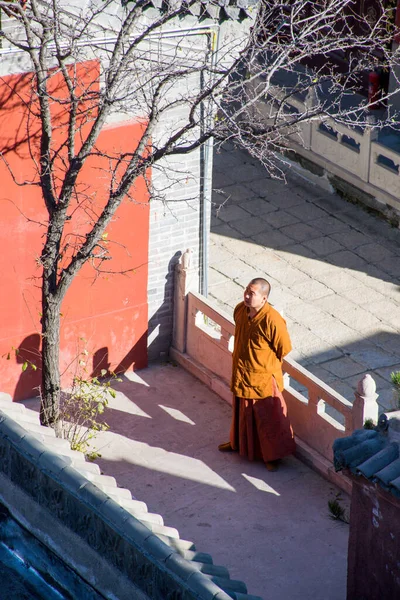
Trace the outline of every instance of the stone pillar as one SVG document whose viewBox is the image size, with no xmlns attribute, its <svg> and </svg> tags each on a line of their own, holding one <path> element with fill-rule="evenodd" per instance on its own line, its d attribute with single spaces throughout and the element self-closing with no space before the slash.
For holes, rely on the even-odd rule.
<svg viewBox="0 0 400 600">
<path fill-rule="evenodd" d="M 301 126 L 303 137 L 303 142 L 304 148 L 308 150 L 312 150 L 312 138 L 313 128 L 318 127 L 319 121 L 317 120 L 311 120 L 309 121 L 305 121 Z M 304 101 L 306 112 L 310 114 L 316 113 L 319 103 L 316 87 L 312 85 L 309 89 Z"/>
<path fill-rule="evenodd" d="M 371 143 L 377 139 L 378 135 L 378 128 L 376 125 L 376 117 L 372 114 L 368 114 L 366 118 L 367 124 L 365 127 L 362 140 L 360 144 L 359 165 L 359 176 L 364 182 L 369 182 L 371 158 Z"/>
<path fill-rule="evenodd" d="M 353 416 L 353 430 L 362 428 L 367 419 L 372 419 L 375 425 L 377 424 L 379 408 L 377 401 L 378 395 L 376 392 L 376 385 L 374 380 L 371 375 L 367 374 L 366 373 L 358 383 L 352 410 Z"/>
<path fill-rule="evenodd" d="M 174 301 L 173 330 L 172 346 L 177 350 L 182 353 L 186 351 L 187 313 L 187 296 L 189 292 L 194 289 L 198 282 L 198 276 L 197 269 L 192 268 L 192 261 L 193 249 L 187 249 L 182 255 L 179 264 L 176 265 L 175 270 Z"/>
</svg>

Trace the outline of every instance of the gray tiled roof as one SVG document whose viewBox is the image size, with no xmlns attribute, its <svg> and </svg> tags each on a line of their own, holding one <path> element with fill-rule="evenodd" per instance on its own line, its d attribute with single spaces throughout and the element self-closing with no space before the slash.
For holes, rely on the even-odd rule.
<svg viewBox="0 0 400 600">
<path fill-rule="evenodd" d="M 181 0 L 181 12 L 180 17 L 184 17 L 188 15 L 194 16 L 200 20 L 211 19 L 220 23 L 229 20 L 241 21 L 249 17 L 253 6 L 257 4 L 259 0 L 206 0 L 195 2 L 186 2 Z M 164 13 L 170 10 L 176 10 L 179 3 L 175 0 L 149 0 L 146 4 L 140 3 L 146 9 L 156 8 L 160 13 Z M 123 0 L 124 5 L 130 4 L 136 0 Z"/>
<path fill-rule="evenodd" d="M 361 476 L 377 484 L 394 495 L 400 498 L 400 455 L 399 451 L 400 441 L 400 412 L 383 414 L 379 418 L 377 427 L 371 430 L 355 430 L 351 436 L 335 440 L 333 447 L 335 471 L 339 471 L 345 468 L 349 469 L 351 473 Z"/>
<path fill-rule="evenodd" d="M 113 477 L 102 475 L 98 464 L 86 461 L 83 453 L 71 450 L 68 440 L 55 437 L 55 430 L 40 425 L 38 413 L 28 409 L 22 404 L 12 402 L 10 395 L 0 392 L 0 473 L 7 473 L 7 465 L 11 460 L 8 448 L 11 443 L 18 453 L 28 456 L 38 469 L 44 471 L 67 491 L 72 487 L 74 494 L 89 513 L 98 513 L 106 519 L 109 527 L 107 537 L 114 540 L 116 549 L 119 532 L 123 531 L 126 539 L 135 547 L 137 552 L 150 557 L 160 569 L 158 577 L 161 582 L 165 574 L 177 575 L 182 581 L 182 589 L 187 584 L 199 600 L 262 600 L 261 597 L 248 594 L 244 581 L 231 579 L 228 569 L 223 566 L 214 564 L 210 554 L 197 551 L 195 544 L 191 541 L 181 539 L 176 529 L 165 525 L 161 515 L 149 512 L 146 504 L 132 496 L 129 490 L 119 487 Z M 51 494 L 42 494 L 49 504 L 53 502 Z M 68 527 L 68 511 L 63 514 L 67 520 L 63 523 Z M 136 520 L 133 524 L 129 521 L 129 514 Z M 191 593 L 187 592 L 184 597 L 195 597 Z M 71 510 L 70 518 L 75 518 L 75 512 Z M 129 545 L 122 546 L 126 552 Z M 14 484 L 19 485 L 17 480 L 13 479 Z M 41 486 L 34 486 L 37 490 Z M 88 525 L 85 530 L 90 530 Z"/>
</svg>

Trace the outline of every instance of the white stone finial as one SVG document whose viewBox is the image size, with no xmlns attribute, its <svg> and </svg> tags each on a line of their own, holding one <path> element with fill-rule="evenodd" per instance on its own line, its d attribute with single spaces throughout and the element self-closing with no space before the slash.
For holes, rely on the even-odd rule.
<svg viewBox="0 0 400 600">
<path fill-rule="evenodd" d="M 357 385 L 357 391 L 360 396 L 365 397 L 373 397 L 376 393 L 376 384 L 373 378 L 370 374 L 365 374 L 362 378 Z"/>
<path fill-rule="evenodd" d="M 358 429 L 364 426 L 365 421 L 371 419 L 375 425 L 378 421 L 379 407 L 377 402 L 378 396 L 376 392 L 376 384 L 371 375 L 365 374 L 358 383 L 356 392 L 355 393 L 355 400 L 353 404 L 353 429 Z"/>
<path fill-rule="evenodd" d="M 192 264 L 193 253 L 193 249 L 189 248 L 182 254 L 181 261 L 181 263 L 182 269 L 186 270 L 190 268 L 191 268 Z"/>
</svg>

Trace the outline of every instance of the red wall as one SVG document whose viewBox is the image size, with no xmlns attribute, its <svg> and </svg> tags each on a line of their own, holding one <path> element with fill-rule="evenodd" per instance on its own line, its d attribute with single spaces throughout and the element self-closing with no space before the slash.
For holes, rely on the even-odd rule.
<svg viewBox="0 0 400 600">
<path fill-rule="evenodd" d="M 347 600 L 398 600 L 400 596 L 400 523 L 399 519 L 400 507 L 400 499 L 382 489 L 378 484 L 374 484 L 360 476 L 351 476 L 353 483 L 351 501 L 350 524 L 348 555 Z"/>
<path fill-rule="evenodd" d="M 0 160 L 0 207 L 1 211 L 0 252 L 0 391 L 8 392 L 17 400 L 32 396 L 34 387 L 40 384 L 40 282 L 41 270 L 37 260 L 42 250 L 47 214 L 39 188 L 35 186 L 18 186 L 15 181 L 32 181 L 36 174 L 30 152 L 37 155 L 37 125 L 25 106 L 30 97 L 31 75 L 0 77 L 0 151 L 4 153 L 10 168 Z M 65 384 L 76 369 L 76 356 L 86 348 L 89 353 L 86 367 L 89 374 L 101 368 L 124 370 L 128 368 L 141 368 L 147 365 L 147 275 L 149 220 L 148 191 L 142 179 L 137 182 L 131 192 L 132 201 L 125 199 L 107 230 L 107 241 L 113 258 L 102 265 L 108 271 L 131 271 L 126 274 L 98 274 L 91 264 L 86 264 L 77 276 L 67 294 L 62 307 L 61 342 L 61 367 Z M 86 163 L 78 188 L 91 210 L 99 211 L 103 205 L 110 178 L 110 159 L 93 157 Z M 111 158 L 133 148 L 142 131 L 142 125 L 136 121 L 104 128 L 97 144 L 98 149 L 106 149 Z M 89 213 L 78 210 L 72 212 L 66 235 L 87 231 Z M 30 368 L 23 372 L 21 367 L 27 358 L 39 366 L 37 372 Z M 65 114 L 58 117 L 59 129 L 54 136 L 58 143 L 62 134 Z M 58 79 L 56 87 L 58 95 L 63 92 Z M 15 356 L 14 348 L 20 348 L 19 355 Z M 84 64 L 86 76 L 90 70 Z"/>
</svg>

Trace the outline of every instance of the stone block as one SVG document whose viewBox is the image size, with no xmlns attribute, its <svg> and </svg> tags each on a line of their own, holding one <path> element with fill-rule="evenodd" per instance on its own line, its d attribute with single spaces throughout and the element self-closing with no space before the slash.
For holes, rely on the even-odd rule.
<svg viewBox="0 0 400 600">
<path fill-rule="evenodd" d="M 334 216 L 330 215 L 326 215 L 316 219 L 312 221 L 312 225 L 321 231 L 324 235 L 330 235 L 337 233 L 346 233 L 349 237 L 353 230 L 345 223 L 340 219 Z M 337 239 L 336 242 L 340 243 Z M 341 244 L 342 246 L 346 244 Z"/>
<path fill-rule="evenodd" d="M 245 200 L 238 205 L 247 212 L 256 217 L 262 215 L 266 218 L 268 224 L 273 225 L 270 219 L 273 213 L 277 214 L 281 211 L 278 211 L 278 207 L 271 202 L 263 198 L 257 198 L 250 200 Z M 265 216 L 268 215 L 268 217 Z"/>
<path fill-rule="evenodd" d="M 294 215 L 290 214 L 290 213 L 283 210 L 275 210 L 275 212 L 269 212 L 265 218 L 268 224 L 272 227 L 276 229 L 296 223 L 298 223 L 300 219 Z"/>
<path fill-rule="evenodd" d="M 19 446 L 20 450 L 30 456 L 34 462 L 38 462 L 41 456 L 46 452 L 46 448 L 42 441 L 38 440 L 38 439 L 29 433 L 25 433 L 27 434 L 19 441 Z M 64 467 L 67 465 L 64 463 Z"/>
<path fill-rule="evenodd" d="M 109 498 L 99 506 L 97 510 L 99 514 L 106 522 L 111 523 L 120 531 L 124 531 L 124 525 L 129 517 L 129 513 L 117 502 L 111 498 Z"/>
<path fill-rule="evenodd" d="M 12 443 L 17 444 L 21 441 L 24 436 L 27 435 L 27 431 L 15 421 L 10 417 L 5 417 L 0 424 L 0 430 L 1 434 L 8 438 Z"/>
<path fill-rule="evenodd" d="M 224 274 L 219 271 L 218 269 L 211 267 L 210 267 L 208 271 L 208 285 L 209 289 L 213 287 L 227 282 L 229 278 Z"/>
<path fill-rule="evenodd" d="M 306 202 L 302 195 L 295 191 L 289 187 L 282 186 L 282 182 L 274 181 L 272 187 L 268 191 L 267 198 L 280 209 L 288 210 L 294 207 L 304 206 Z"/>
<path fill-rule="evenodd" d="M 269 228 L 257 234 L 252 236 L 251 238 L 255 243 L 268 249 L 279 249 L 284 248 L 292 244 L 292 239 L 280 231 Z"/>
<path fill-rule="evenodd" d="M 176 551 L 166 544 L 159 538 L 155 535 L 150 535 L 145 541 L 143 547 L 144 551 L 148 552 L 149 554 L 157 560 L 164 562 L 173 554 L 176 552 Z"/>
<path fill-rule="evenodd" d="M 323 236 L 309 241 L 304 241 L 304 245 L 310 248 L 316 255 L 321 256 L 327 256 L 344 248 L 343 246 L 333 239 L 327 236 Z"/>
<path fill-rule="evenodd" d="M 326 212 L 311 202 L 306 202 L 299 205 L 290 207 L 287 210 L 288 212 L 296 217 L 303 222 L 308 222 L 328 216 Z"/>
<path fill-rule="evenodd" d="M 345 247 L 350 250 L 354 250 L 362 245 L 367 244 L 371 242 L 371 238 L 364 233 L 358 231 L 352 227 L 348 226 L 346 230 L 333 233 L 330 234 L 332 238 Z"/>
<path fill-rule="evenodd" d="M 235 205 L 227 206 L 222 205 L 222 206 L 218 208 L 215 212 L 213 211 L 215 215 L 220 221 L 229 223 L 249 217 L 248 213 L 239 206 Z"/>
<path fill-rule="evenodd" d="M 394 258 L 394 255 L 388 249 L 381 245 L 377 243 L 367 243 L 358 247 L 355 251 L 355 253 L 368 262 L 374 264 L 378 263 L 382 263 L 381 265 L 384 269 L 389 260 Z M 397 264 L 399 260 L 398 256 L 396 262 Z"/>
<path fill-rule="evenodd" d="M 372 288 L 362 284 L 357 280 L 358 284 L 358 287 L 354 288 L 345 289 L 341 291 L 341 295 L 351 301 L 353 304 L 362 306 L 364 305 L 368 305 L 368 311 L 373 312 L 370 307 L 376 303 L 382 301 L 386 299 L 384 295 L 377 291 Z"/>
<path fill-rule="evenodd" d="M 380 323 L 380 320 L 362 307 L 358 307 L 354 309 L 346 310 L 347 306 L 338 318 L 339 318 L 341 322 L 356 330 L 360 332 L 369 330 L 372 328 L 378 327 Z"/>
<path fill-rule="evenodd" d="M 280 229 L 280 232 L 293 240 L 295 240 L 298 242 L 303 242 L 307 241 L 311 239 L 320 237 L 320 233 L 317 229 L 306 223 L 301 222 L 286 226 Z"/>
<path fill-rule="evenodd" d="M 247 282 L 246 285 L 254 276 L 254 268 L 250 266 L 243 261 L 238 258 L 233 258 L 232 260 L 223 264 L 218 265 L 218 269 L 222 272 L 227 279 L 235 280 L 244 278 Z"/>
<path fill-rule="evenodd" d="M 242 185 L 238 183 L 229 186 L 225 186 L 222 190 L 216 190 L 214 186 L 213 200 L 217 205 L 217 206 L 227 201 L 231 204 L 241 203 L 248 199 L 254 199 L 254 194 L 251 189 Z"/>
<path fill-rule="evenodd" d="M 328 255 L 327 259 L 330 263 L 343 268 L 358 270 L 363 271 L 368 266 L 366 261 L 356 254 L 348 250 L 341 250 Z"/>
<path fill-rule="evenodd" d="M 345 310 L 350 310 L 358 308 L 351 300 L 347 300 L 342 297 L 339 293 L 333 293 L 320 298 L 315 299 L 314 304 L 326 313 L 335 317 L 339 319 L 341 315 Z M 325 284 L 328 288 L 330 283 L 329 279 L 325 279 Z"/>
<path fill-rule="evenodd" d="M 302 299 L 313 301 L 313 300 L 328 296 L 331 294 L 331 290 L 325 285 L 313 279 L 308 279 L 310 280 L 300 283 L 296 283 L 295 285 L 289 286 L 292 292 L 293 293 L 300 296 Z"/>
<path fill-rule="evenodd" d="M 191 591 L 198 595 L 194 596 L 202 600 L 216 600 L 217 597 L 220 600 L 231 600 L 231 596 L 227 594 L 224 594 L 220 587 L 214 583 L 208 578 L 197 571 L 193 574 L 192 574 L 187 583 Z"/>
<path fill-rule="evenodd" d="M 330 361 L 324 362 L 324 368 L 337 377 L 345 379 L 351 376 L 357 375 L 361 376 L 365 371 L 365 367 L 348 357 L 343 357 Z"/>
<path fill-rule="evenodd" d="M 223 246 L 218 246 L 213 252 L 212 257 L 210 257 L 210 265 L 208 266 L 215 267 L 223 263 L 230 262 L 235 258 L 231 252 Z"/>
<path fill-rule="evenodd" d="M 45 452 L 42 452 L 38 461 L 38 467 L 44 470 L 61 479 L 63 478 L 62 471 L 70 465 L 70 461 L 63 456 L 60 456 L 54 452 L 45 450 Z M 87 482 L 86 478 L 79 474 L 76 474 L 77 478 L 81 480 L 81 485 Z"/>
<path fill-rule="evenodd" d="M 355 330 L 338 321 L 336 318 L 331 317 L 326 319 L 325 323 L 315 323 L 313 327 L 313 332 L 314 334 L 332 345 L 336 345 L 340 347 L 341 345 L 350 343 L 357 339 L 357 334 Z"/>
<path fill-rule="evenodd" d="M 267 222 L 259 217 L 248 216 L 244 218 L 237 221 L 231 222 L 231 226 L 246 238 L 250 238 L 266 230 L 271 229 Z"/>
<path fill-rule="evenodd" d="M 0 435 L 0 472 L 4 473 L 7 477 L 9 475 L 10 465 L 10 443 L 8 439 L 2 435 Z"/>
<path fill-rule="evenodd" d="M 177 553 L 174 553 L 169 556 L 165 562 L 167 568 L 177 575 L 180 578 L 184 581 L 187 581 L 194 573 L 199 572 L 199 567 L 192 562 L 185 559 Z"/>
</svg>

